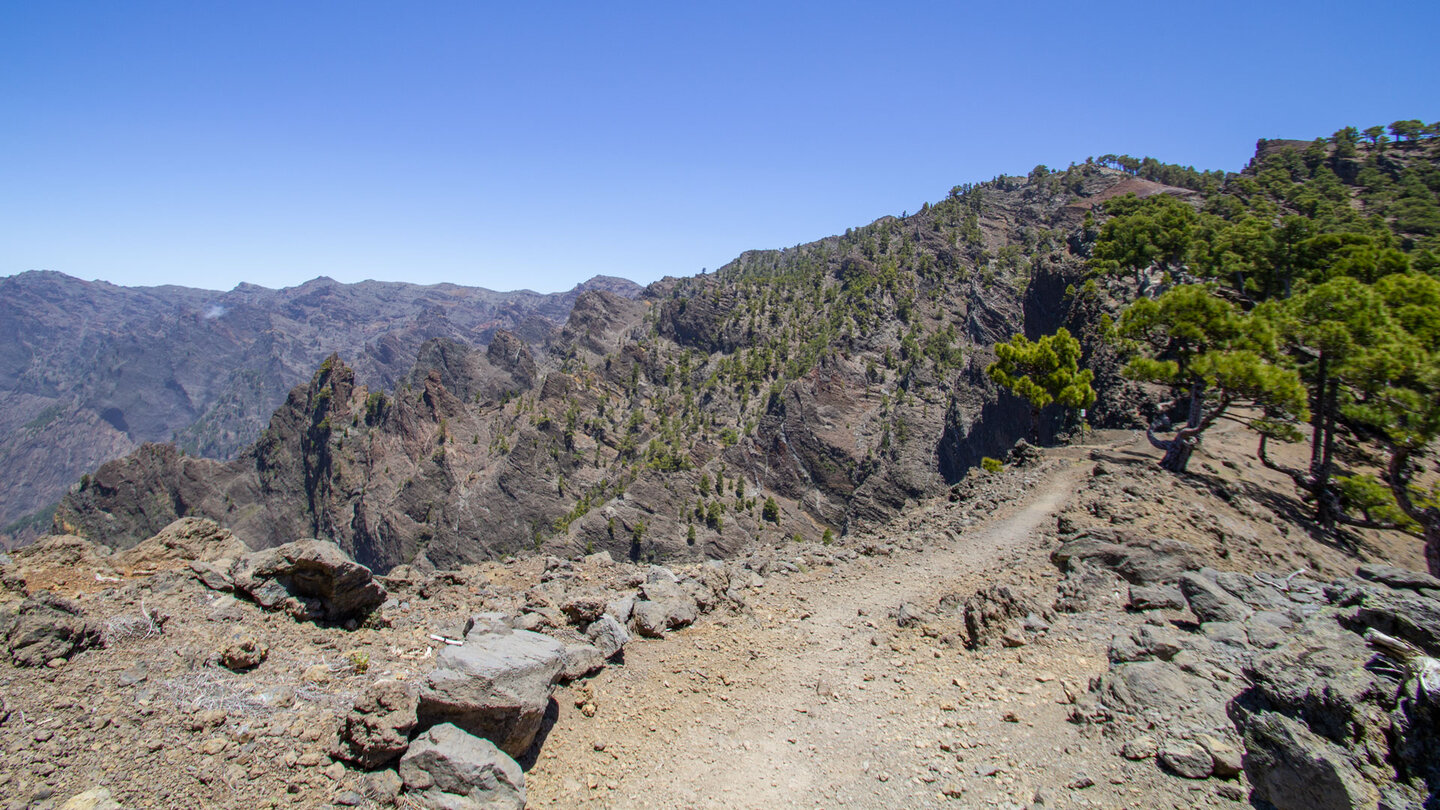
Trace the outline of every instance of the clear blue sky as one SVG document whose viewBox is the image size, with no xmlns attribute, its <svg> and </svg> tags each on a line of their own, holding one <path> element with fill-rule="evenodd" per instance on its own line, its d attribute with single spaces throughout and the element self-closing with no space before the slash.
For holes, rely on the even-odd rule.
<svg viewBox="0 0 1440 810">
<path fill-rule="evenodd" d="M 1309 137 L 1406 118 L 1440 119 L 1440 3 L 794 2 L 304 2 L 92 2 L 0 0 L 0 276 L 41 268 L 128 285 L 174 283 L 226 290 L 241 281 L 284 287 L 323 274 L 346 282 L 370 278 L 558 291 L 599 272 L 645 281 L 719 266 L 743 250 L 798 244 L 941 198 L 952 185 L 1115 152 L 1210 168 L 1240 169 L 1258 137 Z"/>
</svg>

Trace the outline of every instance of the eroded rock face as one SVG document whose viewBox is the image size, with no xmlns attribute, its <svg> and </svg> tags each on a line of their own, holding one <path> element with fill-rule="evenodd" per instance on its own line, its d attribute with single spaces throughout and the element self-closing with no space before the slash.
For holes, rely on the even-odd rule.
<svg viewBox="0 0 1440 810">
<path fill-rule="evenodd" d="M 360 618 L 385 601 L 385 588 L 373 578 L 369 569 L 353 561 L 333 543 L 309 539 L 250 554 L 238 560 L 229 572 L 236 589 L 247 594 L 258 604 L 268 609 L 282 609 L 298 618 L 310 620 L 341 621 Z"/>
<path fill-rule="evenodd" d="M 366 770 L 373 770 L 388 764 L 405 753 L 410 744 L 408 736 L 417 724 L 418 691 L 415 685 L 396 680 L 382 679 L 371 684 L 355 702 L 341 729 L 338 755 Z"/>
<path fill-rule="evenodd" d="M 1343 750 L 1308 730 L 1305 726 L 1283 715 L 1263 712 L 1246 723 L 1244 767 L 1252 785 L 1254 798 L 1269 803 L 1278 810 L 1354 810 L 1377 807 L 1377 793 L 1350 763 Z"/>
<path fill-rule="evenodd" d="M 74 653 L 100 644 L 103 638 L 100 629 L 85 619 L 78 605 L 68 600 L 46 591 L 41 591 L 17 604 L 0 607 L 0 634 L 16 666 L 32 667 L 44 665 L 54 660 L 67 658 Z"/>
<path fill-rule="evenodd" d="M 530 748 L 540 728 L 555 684 L 564 670 L 564 645 L 552 638 L 535 632 L 511 629 L 499 615 L 477 616 L 462 645 L 445 647 L 437 656 L 436 666 L 419 689 L 418 720 L 424 727 L 449 722 L 468 732 L 489 739 L 511 756 L 520 757 Z"/>
</svg>

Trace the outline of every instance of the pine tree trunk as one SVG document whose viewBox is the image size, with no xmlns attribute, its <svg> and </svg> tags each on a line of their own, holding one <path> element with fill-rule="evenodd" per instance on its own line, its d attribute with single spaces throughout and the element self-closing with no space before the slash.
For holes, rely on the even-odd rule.
<svg viewBox="0 0 1440 810">
<path fill-rule="evenodd" d="M 1405 448 L 1394 448 L 1388 465 L 1387 476 L 1391 490 L 1401 511 L 1424 527 L 1424 555 L 1429 573 L 1433 576 L 1440 577 L 1440 506 L 1420 506 L 1414 503 L 1410 495 L 1411 461 L 1413 450 Z"/>
<path fill-rule="evenodd" d="M 1190 458 L 1198 444 L 1198 439 L 1187 434 L 1187 431 L 1183 430 L 1173 439 L 1168 441 L 1168 447 L 1159 465 L 1166 470 L 1177 473 L 1182 473 L 1186 471 Z"/>
<path fill-rule="evenodd" d="M 1147 438 L 1151 445 L 1165 452 L 1159 465 L 1170 472 L 1181 473 L 1186 471 L 1190 458 L 1200 441 L 1199 436 L 1202 430 L 1203 399 L 1201 385 L 1197 383 L 1191 386 L 1189 414 L 1185 428 L 1180 429 L 1172 439 L 1161 439 L 1154 434 L 1152 429 L 1147 428 Z"/>
<path fill-rule="evenodd" d="M 1328 368 L 1328 358 L 1322 351 L 1317 362 L 1317 386 L 1312 421 L 1311 457 L 1309 467 L 1309 471 L 1313 477 L 1318 473 L 1323 453 L 1325 414 L 1327 400 L 1327 388 L 1330 382 L 1327 376 Z"/>
<path fill-rule="evenodd" d="M 1424 552 L 1429 572 L 1433 576 L 1440 577 L 1440 509 L 1432 507 L 1427 510 L 1425 525 L 1425 539 Z"/>
</svg>

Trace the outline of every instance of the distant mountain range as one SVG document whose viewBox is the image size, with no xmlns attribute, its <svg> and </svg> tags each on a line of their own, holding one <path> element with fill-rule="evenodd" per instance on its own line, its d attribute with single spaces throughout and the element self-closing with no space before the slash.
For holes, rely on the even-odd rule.
<svg viewBox="0 0 1440 810">
<path fill-rule="evenodd" d="M 278 291 L 245 283 L 225 293 L 177 286 L 125 287 L 37 270 L 0 279 L 0 469 L 0 529 L 12 538 L 49 527 L 51 510 L 70 485 L 103 462 L 126 455 L 147 441 L 174 442 L 188 454 L 224 460 L 255 440 L 292 386 L 309 380 L 324 357 L 337 352 L 367 385 L 388 389 L 412 369 L 422 343 L 441 337 L 483 347 L 500 328 L 538 344 L 560 329 L 580 293 L 596 289 L 633 299 L 642 288 L 625 279 L 597 276 L 565 293 L 503 292 L 451 284 L 423 285 L 369 281 L 348 285 L 324 277 Z"/>
</svg>

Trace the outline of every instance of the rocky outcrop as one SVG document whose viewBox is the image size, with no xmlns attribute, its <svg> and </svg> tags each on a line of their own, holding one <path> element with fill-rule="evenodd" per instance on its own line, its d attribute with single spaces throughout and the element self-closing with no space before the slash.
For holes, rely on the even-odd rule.
<svg viewBox="0 0 1440 810">
<path fill-rule="evenodd" d="M 1193 548 L 1187 544 L 1166 538 L 1158 538 L 1115 529 L 1096 528 L 1087 530 L 1064 542 L 1051 556 L 1051 561 L 1063 570 L 1071 570 L 1078 562 L 1086 562 L 1111 571 L 1133 585 L 1147 586 L 1178 581 L 1184 573 L 1199 568 L 1198 556 Z"/>
<path fill-rule="evenodd" d="M 86 620 L 77 604 L 47 591 L 42 591 L 19 602 L 0 605 L 0 636 L 11 659 L 17 666 L 35 667 L 66 659 L 75 653 L 100 644 L 103 638 L 100 629 Z"/>
<path fill-rule="evenodd" d="M 384 679 L 373 682 L 355 701 L 351 710 L 345 717 L 339 734 L 340 744 L 336 754 L 363 769 L 372 770 L 382 767 L 394 761 L 407 751 L 410 744 L 409 735 L 417 724 L 418 691 L 415 685 L 396 680 Z"/>
<path fill-rule="evenodd" d="M 344 622 L 362 618 L 385 600 L 386 592 L 383 586 L 373 578 L 369 569 L 351 560 L 332 543 L 314 539 L 299 541 L 247 555 L 236 562 L 229 572 L 235 588 L 265 608 L 282 610 L 300 619 L 319 621 Z"/>
<path fill-rule="evenodd" d="M 1144 566 L 1153 571 L 1177 572 L 1184 607 L 1197 621 L 1171 623 L 1151 613 L 1142 625 L 1116 635 L 1109 648 L 1110 668 L 1071 714 L 1076 723 L 1106 727 L 1111 734 L 1131 736 L 1120 752 L 1131 759 L 1158 753 L 1157 762 L 1170 773 L 1187 778 L 1234 778 L 1243 770 L 1256 806 L 1292 809 L 1418 807 L 1440 794 L 1440 699 L 1423 685 L 1440 643 L 1440 604 L 1424 575 L 1381 566 L 1367 566 L 1355 577 L 1326 586 L 1300 577 L 1185 569 L 1186 549 L 1173 547 Z M 1089 560 L 1135 571 L 1128 555 L 1090 555 Z M 1056 555 L 1073 566 L 1078 546 Z M 1366 644 L 1377 631 L 1392 642 Z"/>
</svg>

